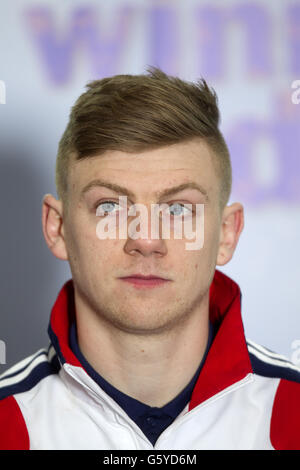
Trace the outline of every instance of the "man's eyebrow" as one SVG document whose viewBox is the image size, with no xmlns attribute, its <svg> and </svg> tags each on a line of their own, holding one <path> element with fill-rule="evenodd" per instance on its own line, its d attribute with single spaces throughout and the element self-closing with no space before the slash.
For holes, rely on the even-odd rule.
<svg viewBox="0 0 300 470">
<path fill-rule="evenodd" d="M 117 184 L 106 181 L 102 179 L 95 179 L 97 180 L 93 180 L 86 185 L 81 192 L 80 197 L 81 198 L 91 189 L 95 187 L 104 187 L 109 189 L 119 194 L 128 196 L 129 198 L 134 199 L 135 197 L 134 193 L 129 190 L 128 189 Z"/>
<path fill-rule="evenodd" d="M 102 179 L 97 179 L 93 180 L 86 185 L 81 192 L 80 199 L 91 189 L 95 187 L 104 187 L 113 191 L 118 194 L 127 196 L 134 201 L 136 195 L 131 191 L 126 188 L 114 183 L 109 182 Z M 195 189 L 202 193 L 208 202 L 208 195 L 206 190 L 199 184 L 195 182 L 186 182 L 188 183 L 183 183 L 177 186 L 154 192 L 155 196 L 159 199 L 161 199 L 175 194 L 186 189 Z"/>
<path fill-rule="evenodd" d="M 208 199 L 208 195 L 206 190 L 199 184 L 195 182 L 186 182 L 188 183 L 183 183 L 177 186 L 163 190 L 157 193 L 158 198 L 163 198 L 177 193 L 186 189 L 193 189 L 197 190 L 203 194 L 205 197 L 207 201 Z"/>
</svg>

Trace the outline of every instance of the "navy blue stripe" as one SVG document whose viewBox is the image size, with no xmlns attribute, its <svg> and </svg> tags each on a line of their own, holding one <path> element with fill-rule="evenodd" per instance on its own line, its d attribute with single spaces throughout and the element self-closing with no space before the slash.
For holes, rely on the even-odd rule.
<svg viewBox="0 0 300 470">
<path fill-rule="evenodd" d="M 254 374 L 260 375 L 265 377 L 278 378 L 284 379 L 300 383 L 300 372 L 294 369 L 292 369 L 286 366 L 280 366 L 267 363 L 259 358 L 253 353 L 249 352 L 249 355 Z"/>
<path fill-rule="evenodd" d="M 43 351 L 35 355 L 26 365 L 14 372 L 6 375 L 0 378 L 0 387 L 1 385 L 1 381 L 15 376 L 19 374 L 25 370 L 26 368 L 30 366 L 30 365 L 34 360 L 42 355 L 48 356 L 47 355 L 47 351 Z M 5 375 L 5 372 L 4 373 Z"/>
<path fill-rule="evenodd" d="M 48 334 L 50 338 L 52 344 L 57 354 L 62 365 L 66 362 L 66 361 L 61 351 L 59 342 L 58 338 L 52 329 L 51 324 L 52 323 L 49 323 L 48 328 Z"/>
<path fill-rule="evenodd" d="M 284 363 L 289 362 L 288 360 L 283 358 L 277 357 L 275 352 L 270 350 L 269 349 L 264 347 L 265 350 L 271 353 L 270 355 L 260 349 L 254 345 L 248 342 L 247 341 L 247 345 L 251 347 L 261 354 L 266 356 L 266 357 L 280 361 Z"/>
<path fill-rule="evenodd" d="M 12 395 L 19 393 L 25 392 L 29 390 L 35 386 L 38 382 L 49 375 L 58 373 L 60 368 L 60 364 L 57 356 L 55 355 L 49 363 L 47 360 L 37 365 L 29 374 L 29 375 L 19 382 L 14 384 L 8 385 L 0 388 L 0 400 Z"/>
</svg>

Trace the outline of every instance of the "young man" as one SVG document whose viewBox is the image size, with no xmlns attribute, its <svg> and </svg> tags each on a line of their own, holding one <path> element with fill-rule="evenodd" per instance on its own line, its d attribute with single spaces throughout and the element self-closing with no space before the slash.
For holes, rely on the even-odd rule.
<svg viewBox="0 0 300 470">
<path fill-rule="evenodd" d="M 58 199 L 47 193 L 43 199 L 42 220 L 45 240 L 53 255 L 69 262 L 72 277 L 62 288 L 54 304 L 49 325 L 50 346 L 25 359 L 2 375 L 0 382 L 0 448 L 9 449 L 300 449 L 300 370 L 286 359 L 245 339 L 241 315 L 241 293 L 237 283 L 216 269 L 216 265 L 225 265 L 232 257 L 244 224 L 243 206 L 237 202 L 227 206 L 231 189 L 231 165 L 227 147 L 219 130 L 219 114 L 216 96 L 203 79 L 193 84 L 167 75 L 153 67 L 144 75 L 121 75 L 91 82 L 72 108 L 68 125 L 59 145 L 56 173 Z M 151 206 L 162 207 L 165 219 L 170 222 L 170 237 L 163 236 L 161 217 L 159 221 L 159 236 L 131 236 L 129 229 L 125 236 L 105 237 L 98 223 L 111 221 L 118 230 L 131 221 L 137 204 L 145 208 L 143 229 L 153 228 Z M 202 243 L 195 249 L 187 249 L 188 236 L 175 237 L 176 222 L 185 214 L 198 230 L 202 229 Z M 204 207 L 204 217 L 200 218 L 197 210 Z"/>
</svg>

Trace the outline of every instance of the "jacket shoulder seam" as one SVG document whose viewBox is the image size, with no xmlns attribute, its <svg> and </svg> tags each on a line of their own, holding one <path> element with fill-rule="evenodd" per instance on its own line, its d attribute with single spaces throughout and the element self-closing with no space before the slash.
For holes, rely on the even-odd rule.
<svg viewBox="0 0 300 470">
<path fill-rule="evenodd" d="M 246 341 L 249 355 L 254 374 L 266 377 L 284 379 L 293 382 L 300 383 L 300 368 L 285 356 L 277 353 L 248 339 Z"/>
<path fill-rule="evenodd" d="M 0 377 L 0 400 L 16 394 L 28 391 L 49 375 L 58 373 L 60 366 L 58 358 L 52 345 L 50 345 L 48 349 L 39 350 L 34 354 L 25 359 L 3 373 Z"/>
</svg>

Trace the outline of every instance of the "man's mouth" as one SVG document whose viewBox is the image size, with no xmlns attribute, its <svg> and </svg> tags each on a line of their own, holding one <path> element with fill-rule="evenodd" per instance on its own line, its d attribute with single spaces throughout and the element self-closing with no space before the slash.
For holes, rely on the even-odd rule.
<svg viewBox="0 0 300 470">
<path fill-rule="evenodd" d="M 163 285 L 169 282 L 171 280 L 154 275 L 152 275 L 132 274 L 132 275 L 124 277 L 119 278 L 119 279 L 132 285 L 135 287 L 140 288 L 151 288 Z"/>
</svg>

